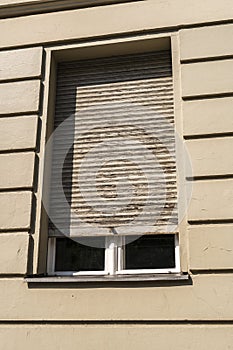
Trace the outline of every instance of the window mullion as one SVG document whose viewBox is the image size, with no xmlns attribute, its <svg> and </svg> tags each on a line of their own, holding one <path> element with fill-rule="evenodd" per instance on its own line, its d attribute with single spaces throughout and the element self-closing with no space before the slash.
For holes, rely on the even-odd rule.
<svg viewBox="0 0 233 350">
<path fill-rule="evenodd" d="M 124 259 L 125 261 L 124 256 L 125 252 L 124 247 L 125 241 L 125 237 L 119 237 L 118 240 L 119 243 L 117 249 L 117 258 L 118 262 L 117 260 L 118 271 L 122 271 L 124 268 Z"/>
<path fill-rule="evenodd" d="M 106 242 L 105 261 L 105 269 L 108 274 L 113 275 L 116 273 L 117 269 L 117 241 L 115 237 L 106 237 Z"/>
</svg>

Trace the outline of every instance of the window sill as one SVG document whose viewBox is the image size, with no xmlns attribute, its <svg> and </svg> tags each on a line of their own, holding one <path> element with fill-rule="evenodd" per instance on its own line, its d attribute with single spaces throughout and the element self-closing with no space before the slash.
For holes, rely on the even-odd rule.
<svg viewBox="0 0 233 350">
<path fill-rule="evenodd" d="M 36 276 L 26 277 L 24 282 L 31 283 L 79 283 L 83 282 L 87 283 L 94 282 L 136 282 L 159 281 L 157 282 L 164 281 L 188 281 L 191 277 L 187 274 L 152 274 L 144 275 L 116 275 L 112 276 L 108 275 L 102 276 L 45 276 L 47 277 Z"/>
</svg>

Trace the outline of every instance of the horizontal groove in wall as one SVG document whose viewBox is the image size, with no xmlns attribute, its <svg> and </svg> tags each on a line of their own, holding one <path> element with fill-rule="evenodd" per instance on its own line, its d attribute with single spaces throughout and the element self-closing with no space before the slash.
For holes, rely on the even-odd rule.
<svg viewBox="0 0 233 350">
<path fill-rule="evenodd" d="M 211 320 L 176 320 L 172 321 L 168 320 L 155 321 L 151 320 L 97 320 L 84 320 L 80 321 L 70 320 L 0 320 L 0 325 L 5 325 L 3 324 L 10 325 L 82 325 L 86 326 L 91 325 L 145 325 L 201 325 L 233 325 L 233 321 L 231 320 L 228 321 L 224 320 L 217 320 L 219 321 Z"/>
<path fill-rule="evenodd" d="M 3 228 L 5 229 L 0 229 L 0 237 L 1 235 L 1 234 L 8 233 L 21 233 L 19 232 L 24 233 L 28 233 L 29 235 L 29 230 L 25 230 L 25 228 L 19 228 L 7 229 Z"/>
<path fill-rule="evenodd" d="M 222 55 L 220 56 L 213 56 L 200 58 L 186 59 L 180 60 L 181 64 L 186 64 L 206 62 L 219 61 L 227 60 L 231 60 L 233 59 L 233 55 L 228 55 L 222 56 Z"/>
<path fill-rule="evenodd" d="M 208 269 L 210 270 L 202 269 L 190 269 L 190 270 L 192 274 L 192 275 L 209 274 L 233 274 L 233 269 L 231 268 L 227 269 Z"/>
<path fill-rule="evenodd" d="M 233 90 L 232 92 L 224 93 L 208 94 L 200 95 L 188 96 L 184 96 L 182 97 L 183 101 L 201 100 L 208 99 L 212 99 L 228 97 L 233 97 Z"/>
<path fill-rule="evenodd" d="M 24 187 L 10 188 L 6 188 L 0 189 L 0 193 L 15 192 L 28 191 L 32 191 L 33 187 L 31 186 L 29 187 Z"/>
<path fill-rule="evenodd" d="M 233 219 L 220 219 L 222 220 L 215 219 L 217 220 L 213 219 L 208 219 L 210 220 L 188 220 L 188 224 L 193 225 L 201 225 L 218 224 L 231 224 L 233 223 Z"/>
<path fill-rule="evenodd" d="M 220 25 L 231 24 L 233 23 L 233 19 L 227 19 L 223 20 L 219 20 L 199 23 L 188 24 L 184 24 L 179 26 L 179 29 L 186 29 L 197 28 L 208 27 Z"/>
<path fill-rule="evenodd" d="M 37 111 L 24 111 L 26 112 L 10 113 L 4 113 L 0 114 L 0 120 L 1 118 L 5 118 L 10 117 L 8 118 L 14 117 L 27 116 L 31 116 L 35 115 L 38 116 L 39 112 Z"/>
<path fill-rule="evenodd" d="M 27 148 L 17 149 L 1 150 L 0 148 L 0 154 L 7 154 L 18 153 L 22 153 L 35 151 L 36 147 L 31 147 L 33 148 Z"/>
<path fill-rule="evenodd" d="M 218 133 L 208 134 L 203 134 L 189 135 L 185 135 L 182 137 L 186 140 L 204 139 L 207 138 L 220 138 L 229 137 L 233 137 L 233 131 L 231 132 Z"/>
<path fill-rule="evenodd" d="M 17 82 L 28 81 L 32 81 L 36 80 L 41 79 L 41 73 L 40 75 L 36 75 L 32 77 L 28 77 L 16 78 L 8 79 L 0 80 L 0 85 L 4 84 Z"/>
<path fill-rule="evenodd" d="M 189 181 L 197 181 L 212 180 L 216 180 L 229 179 L 233 179 L 233 174 L 229 174 L 219 175 L 216 174 L 216 175 L 197 176 L 190 177 L 186 177 L 186 180 Z"/>
<path fill-rule="evenodd" d="M 22 278 L 20 279 L 24 278 L 25 274 L 8 273 L 9 274 L 0 274 L 0 279 L 7 279 L 12 278 L 10 279 L 17 278 Z M 1 234 L 0 237 L 1 239 Z"/>
</svg>

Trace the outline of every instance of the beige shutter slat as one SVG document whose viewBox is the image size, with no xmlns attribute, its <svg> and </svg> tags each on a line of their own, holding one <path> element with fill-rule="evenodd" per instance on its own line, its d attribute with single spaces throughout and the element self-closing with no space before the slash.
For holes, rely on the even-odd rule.
<svg viewBox="0 0 233 350">
<path fill-rule="evenodd" d="M 159 52 L 62 63 L 58 65 L 55 123 L 55 131 L 70 116 L 75 114 L 74 121 L 62 127 L 62 141 L 54 140 L 50 202 L 50 211 L 52 218 L 50 225 L 50 235 L 59 235 L 59 228 L 70 236 L 121 234 L 139 234 L 170 233 L 178 223 L 175 148 L 174 118 L 173 105 L 173 86 L 170 51 Z M 66 158 L 62 174 L 64 191 L 71 209 L 68 215 L 58 194 L 59 164 L 72 138 L 73 146 Z"/>
</svg>

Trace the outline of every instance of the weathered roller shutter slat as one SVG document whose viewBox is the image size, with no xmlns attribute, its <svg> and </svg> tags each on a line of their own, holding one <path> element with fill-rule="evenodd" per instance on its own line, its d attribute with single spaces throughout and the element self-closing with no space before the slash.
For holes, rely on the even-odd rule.
<svg viewBox="0 0 233 350">
<path fill-rule="evenodd" d="M 100 234 L 112 234 L 113 230 L 121 234 L 140 233 L 140 225 L 143 233 L 168 233 L 176 227 L 178 219 L 177 206 L 174 117 L 173 108 L 173 84 L 170 51 L 150 53 L 62 63 L 58 65 L 57 93 L 56 98 L 55 129 L 62 126 L 62 143 L 59 139 L 54 141 L 50 203 L 53 224 L 50 222 L 50 235 L 58 234 L 60 227 L 67 235 Z M 57 193 L 59 173 L 59 164 L 66 148 L 70 145 L 71 137 L 73 145 L 63 161 L 62 182 L 65 194 L 70 206 L 69 216 L 64 210 L 64 206 Z M 73 122 L 62 124 L 70 115 L 75 115 Z"/>
</svg>

